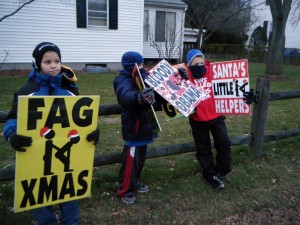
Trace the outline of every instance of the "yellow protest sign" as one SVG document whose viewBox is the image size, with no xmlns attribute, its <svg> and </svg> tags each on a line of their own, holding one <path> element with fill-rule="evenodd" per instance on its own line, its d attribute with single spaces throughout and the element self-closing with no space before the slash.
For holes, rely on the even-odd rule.
<svg viewBox="0 0 300 225">
<path fill-rule="evenodd" d="M 82 198 L 90 196 L 94 153 L 95 147 L 92 142 L 87 142 L 86 137 L 89 133 L 95 130 L 97 126 L 99 104 L 100 100 L 100 96 L 19 96 L 18 101 L 18 115 L 17 134 L 22 135 L 31 136 L 33 141 L 31 146 L 26 148 L 26 152 L 16 152 L 16 159 L 15 190 L 14 211 L 19 212 L 40 207 Z"/>
</svg>

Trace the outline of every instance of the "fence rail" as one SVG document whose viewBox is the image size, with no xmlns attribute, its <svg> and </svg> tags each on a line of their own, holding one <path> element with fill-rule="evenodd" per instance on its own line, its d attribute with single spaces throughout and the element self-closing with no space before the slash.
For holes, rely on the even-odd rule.
<svg viewBox="0 0 300 225">
<path fill-rule="evenodd" d="M 300 135 L 300 128 L 297 128 L 289 130 L 281 131 L 271 134 L 264 134 L 265 126 L 267 115 L 268 102 L 270 101 L 287 99 L 300 98 L 300 90 L 283 91 L 271 93 L 269 93 L 269 80 L 260 77 L 257 81 L 256 91 L 258 94 L 258 102 L 254 104 L 253 109 L 250 134 L 234 137 L 231 138 L 232 146 L 247 144 L 249 145 L 249 149 L 255 156 L 260 157 L 262 154 L 263 143 L 294 137 Z M 191 152 L 195 151 L 195 147 L 194 143 L 183 143 L 183 144 L 163 146 L 159 147 L 150 147 L 147 153 L 147 159 Z M 104 155 L 95 156 L 94 165 L 95 167 L 113 164 L 121 162 L 121 152 Z M 116 104 L 103 104 L 99 109 L 99 116 L 112 115 L 121 114 L 121 107 Z M 12 164 L 0 170 L 0 181 L 2 181 L 14 179 L 15 170 L 15 166 Z M 0 114 L 0 123 L 5 123 L 8 111 L 2 111 Z"/>
</svg>

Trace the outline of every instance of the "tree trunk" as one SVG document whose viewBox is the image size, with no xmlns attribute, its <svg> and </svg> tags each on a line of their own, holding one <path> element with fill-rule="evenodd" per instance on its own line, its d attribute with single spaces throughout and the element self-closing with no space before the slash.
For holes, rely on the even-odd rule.
<svg viewBox="0 0 300 225">
<path fill-rule="evenodd" d="M 267 57 L 266 62 L 266 67 L 265 74 L 268 75 L 282 75 L 283 55 L 285 44 L 285 34 L 284 29 L 281 28 L 284 26 L 281 21 L 275 21 L 279 19 L 275 19 L 274 21 L 273 19 L 273 30 L 269 41 L 269 45 Z"/>
<path fill-rule="evenodd" d="M 266 66 L 265 75 L 282 75 L 283 58 L 283 54 L 285 46 L 285 31 L 287 19 L 290 11 L 291 7 L 292 0 L 284 0 L 282 5 L 281 1 L 275 0 L 269 0 L 270 8 L 272 15 L 273 20 L 272 33 L 269 40 L 269 45 L 266 62 Z"/>
</svg>

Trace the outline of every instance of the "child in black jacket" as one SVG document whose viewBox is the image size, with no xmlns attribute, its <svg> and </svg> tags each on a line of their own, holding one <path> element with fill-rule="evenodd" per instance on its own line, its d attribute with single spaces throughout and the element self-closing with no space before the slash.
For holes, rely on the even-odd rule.
<svg viewBox="0 0 300 225">
<path fill-rule="evenodd" d="M 26 148 L 32 145 L 32 138 L 30 137 L 17 134 L 17 122 L 18 96 L 23 95 L 32 95 L 45 96 L 54 95 L 73 96 L 79 94 L 76 84 L 77 79 L 75 73 L 68 67 L 61 64 L 61 56 L 60 49 L 54 44 L 50 42 L 42 42 L 36 46 L 33 52 L 33 56 L 35 60 L 34 68 L 28 77 L 28 82 L 15 92 L 11 109 L 8 115 L 8 120 L 5 125 L 3 134 L 5 138 L 16 151 L 25 152 L 21 154 L 26 154 Z M 79 223 L 79 210 L 77 200 L 73 201 L 65 202 L 58 204 L 61 211 L 61 217 L 57 218 L 52 209 L 52 206 L 48 206 L 37 208 L 32 210 L 34 216 L 37 221 L 36 225 L 45 224 L 54 224 L 58 220 L 63 224 L 72 224 L 74 225 Z M 87 136 L 87 141 L 93 141 L 96 145 L 99 139 L 100 131 L 98 128 Z"/>
<path fill-rule="evenodd" d="M 122 163 L 119 175 L 119 186 L 117 194 L 127 204 L 132 204 L 136 202 L 136 198 L 133 193 L 134 189 L 141 193 L 145 193 L 149 191 L 149 187 L 140 181 L 141 173 L 146 159 L 147 145 L 152 142 L 155 135 L 152 128 L 151 123 L 147 114 L 147 110 L 154 101 L 154 93 L 153 88 L 147 88 L 140 92 L 132 76 L 132 72 L 136 63 L 144 80 L 146 76 L 146 72 L 143 67 L 144 59 L 140 53 L 132 51 L 130 51 L 123 54 L 122 59 L 123 70 L 120 70 L 119 74 L 113 81 L 114 88 L 117 99 L 122 108 L 121 118 L 123 139 L 126 141 L 123 150 Z"/>
</svg>

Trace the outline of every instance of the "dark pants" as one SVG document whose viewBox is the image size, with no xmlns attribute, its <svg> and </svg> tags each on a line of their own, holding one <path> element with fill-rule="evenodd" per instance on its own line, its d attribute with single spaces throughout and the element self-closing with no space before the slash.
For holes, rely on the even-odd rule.
<svg viewBox="0 0 300 225">
<path fill-rule="evenodd" d="M 135 190 L 133 189 L 138 189 L 140 179 L 146 158 L 147 149 L 147 145 L 137 147 L 133 147 L 127 146 L 125 145 L 123 149 L 122 160 L 121 164 L 122 163 L 119 174 L 119 185 L 118 196 L 122 196 L 126 193 Z"/>
<path fill-rule="evenodd" d="M 75 200 L 67 202 L 61 203 L 60 202 L 59 206 L 61 213 L 61 217 L 59 218 L 62 224 L 67 225 L 78 225 L 79 223 L 79 211 L 78 202 Z M 53 211 L 52 206 L 44 206 L 46 207 L 37 208 L 32 210 L 33 215 L 37 222 L 35 225 L 52 225 L 56 224 L 57 220 L 55 216 Z"/>
<path fill-rule="evenodd" d="M 218 173 L 219 175 L 224 176 L 231 171 L 231 151 L 230 147 L 231 143 L 230 139 L 228 135 L 224 115 L 213 120 L 205 122 L 199 122 L 195 121 L 190 118 L 189 121 L 192 129 L 192 133 L 194 140 L 197 152 L 196 157 L 201 166 L 203 170 L 203 176 L 206 178 L 213 175 Z M 214 141 L 214 146 L 216 150 L 216 161 L 214 164 L 214 160 L 211 145 L 210 132 L 212 136 Z"/>
</svg>

